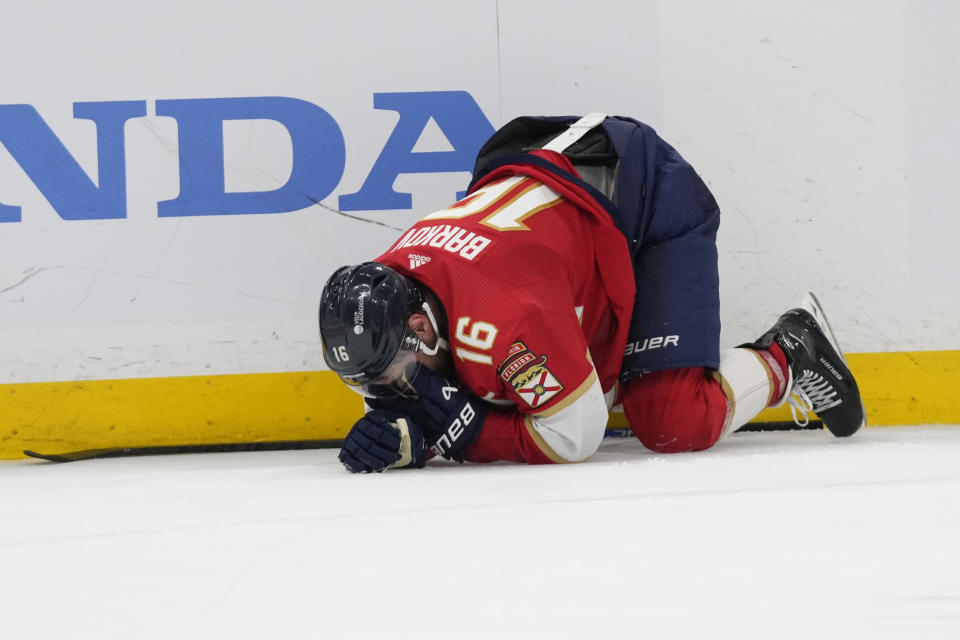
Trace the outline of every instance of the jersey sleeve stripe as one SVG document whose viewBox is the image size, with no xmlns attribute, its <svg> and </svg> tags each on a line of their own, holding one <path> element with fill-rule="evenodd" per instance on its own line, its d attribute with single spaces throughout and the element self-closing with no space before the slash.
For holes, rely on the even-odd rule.
<svg viewBox="0 0 960 640">
<path fill-rule="evenodd" d="M 563 464 L 573 462 L 565 459 L 556 453 L 538 432 L 534 427 L 532 417 L 528 415 L 524 420 L 524 424 L 528 434 L 540 451 L 554 463 Z"/>
</svg>

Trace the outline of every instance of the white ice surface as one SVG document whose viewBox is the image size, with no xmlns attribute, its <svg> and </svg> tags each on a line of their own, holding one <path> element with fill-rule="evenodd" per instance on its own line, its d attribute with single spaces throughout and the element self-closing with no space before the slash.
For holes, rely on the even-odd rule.
<svg viewBox="0 0 960 640">
<path fill-rule="evenodd" d="M 341 469 L 334 450 L 141 457 L 59 464 L 30 461 L 0 462 L 0 638 L 623 638 L 960 638 L 960 427 L 870 428 L 843 442 L 823 432 L 737 433 L 708 452 L 667 456 L 647 453 L 633 440 L 607 440 L 591 462 L 570 466 L 472 465 L 434 464 L 424 470 L 353 476 Z"/>
</svg>

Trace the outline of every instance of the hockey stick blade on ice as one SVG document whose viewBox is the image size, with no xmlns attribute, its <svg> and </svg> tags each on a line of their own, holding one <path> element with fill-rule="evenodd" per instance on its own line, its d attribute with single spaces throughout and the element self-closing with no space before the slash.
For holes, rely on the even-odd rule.
<svg viewBox="0 0 960 640">
<path fill-rule="evenodd" d="M 291 450 L 333 448 L 341 446 L 343 440 L 299 440 L 295 441 L 185 445 L 101 448 L 59 453 L 43 453 L 30 450 L 23 450 L 24 455 L 53 462 L 71 462 L 83 460 L 117 457 L 182 454 Z"/>
</svg>

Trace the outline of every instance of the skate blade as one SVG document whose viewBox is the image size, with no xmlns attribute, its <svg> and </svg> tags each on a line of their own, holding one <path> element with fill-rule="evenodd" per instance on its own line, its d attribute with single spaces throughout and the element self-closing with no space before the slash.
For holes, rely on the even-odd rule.
<svg viewBox="0 0 960 640">
<path fill-rule="evenodd" d="M 848 366 L 845 356 L 839 345 L 839 343 L 829 324 L 817 297 L 811 292 L 807 292 L 801 302 L 801 307 L 810 313 L 823 330 L 825 335 L 830 343 L 841 359 L 844 364 Z"/>
</svg>

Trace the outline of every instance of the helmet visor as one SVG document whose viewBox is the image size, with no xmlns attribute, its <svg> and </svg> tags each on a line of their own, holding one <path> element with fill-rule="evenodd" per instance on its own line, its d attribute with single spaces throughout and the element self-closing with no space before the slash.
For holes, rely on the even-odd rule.
<svg viewBox="0 0 960 640">
<path fill-rule="evenodd" d="M 417 356 L 420 340 L 413 331 L 408 329 L 400 348 L 391 362 L 383 372 L 372 378 L 365 376 L 353 376 L 341 375 L 341 379 L 351 389 L 361 395 L 373 398 L 390 398 L 399 397 L 416 398 L 416 393 L 411 384 L 418 372 L 421 364 Z"/>
</svg>

